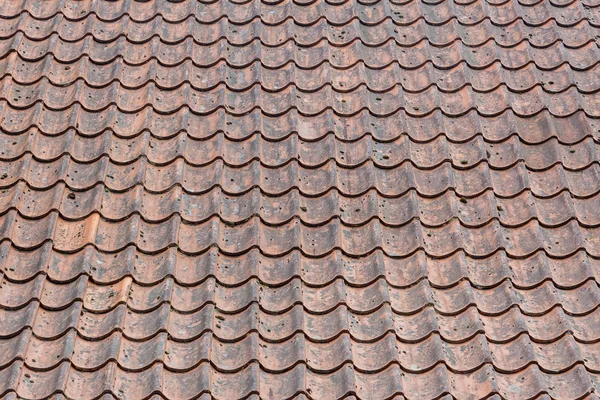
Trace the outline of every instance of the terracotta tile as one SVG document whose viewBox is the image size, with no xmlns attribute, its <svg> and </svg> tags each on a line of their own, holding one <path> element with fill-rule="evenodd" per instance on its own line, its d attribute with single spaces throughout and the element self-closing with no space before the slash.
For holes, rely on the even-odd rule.
<svg viewBox="0 0 600 400">
<path fill-rule="evenodd" d="M 600 264 L 599 173 L 600 113 L 598 40 L 600 13 L 598 1 L 312 1 L 136 1 L 19 1 L 0 1 L 0 259 L 0 394 L 3 398 L 162 399 L 298 398 L 303 399 L 596 398 L 600 371 Z"/>
</svg>

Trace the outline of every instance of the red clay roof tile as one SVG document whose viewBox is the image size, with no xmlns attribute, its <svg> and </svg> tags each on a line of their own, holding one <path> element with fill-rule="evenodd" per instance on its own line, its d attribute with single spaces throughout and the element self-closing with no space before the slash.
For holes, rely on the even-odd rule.
<svg viewBox="0 0 600 400">
<path fill-rule="evenodd" d="M 597 399 L 600 383 L 600 50 L 600 4 L 597 0 L 295 1 L 76 1 L 0 0 L 0 396 L 7 399 L 236 399 L 366 399 Z"/>
</svg>

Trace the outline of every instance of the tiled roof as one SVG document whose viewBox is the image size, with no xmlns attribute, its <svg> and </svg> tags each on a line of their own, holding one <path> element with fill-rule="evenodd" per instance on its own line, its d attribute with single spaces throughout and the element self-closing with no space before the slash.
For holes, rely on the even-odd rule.
<svg viewBox="0 0 600 400">
<path fill-rule="evenodd" d="M 0 0 L 0 396 L 6 398 L 155 399 L 337 399 L 451 399 L 599 399 L 600 373 L 600 0 L 545 0 L 213 1 Z"/>
</svg>

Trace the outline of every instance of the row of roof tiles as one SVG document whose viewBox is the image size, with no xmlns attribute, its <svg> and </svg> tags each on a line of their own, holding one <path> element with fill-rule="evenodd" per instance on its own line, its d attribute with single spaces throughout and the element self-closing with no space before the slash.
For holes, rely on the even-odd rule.
<svg viewBox="0 0 600 400">
<path fill-rule="evenodd" d="M 0 162 L 13 162 L 31 155 L 30 165 L 57 161 L 68 156 L 73 163 L 84 164 L 97 162 L 107 158 L 114 164 L 132 164 L 145 157 L 152 166 L 166 166 L 181 158 L 187 165 L 197 167 L 210 165 L 220 159 L 230 168 L 241 168 L 257 160 L 264 168 L 277 168 L 296 161 L 301 168 L 317 168 L 333 161 L 339 167 L 346 168 L 357 167 L 371 160 L 377 168 L 393 168 L 408 163 L 421 170 L 433 169 L 450 162 L 455 170 L 471 169 L 484 162 L 493 170 L 509 169 L 521 161 L 529 171 L 544 171 L 560 163 L 566 171 L 582 170 L 595 163 L 600 154 L 600 136 L 584 136 L 579 142 L 566 144 L 553 137 L 543 142 L 529 143 L 517 135 L 509 136 L 501 141 L 491 141 L 479 134 L 459 143 L 444 135 L 434 137 L 429 141 L 416 141 L 408 135 L 402 133 L 398 138 L 387 141 L 368 135 L 349 141 L 334 136 L 330 134 L 316 140 L 307 141 L 295 134 L 275 140 L 256 134 L 241 139 L 233 138 L 221 132 L 205 138 L 195 138 L 184 132 L 165 138 L 157 137 L 146 131 L 135 137 L 120 137 L 108 130 L 94 136 L 85 136 L 72 129 L 58 135 L 47 135 L 33 129 L 19 134 L 0 133 Z"/>
<path fill-rule="evenodd" d="M 148 107 L 137 113 L 123 113 L 111 107 L 99 112 L 87 112 L 76 104 L 70 110 L 62 111 L 53 111 L 39 105 L 23 110 L 13 109 L 0 101 L 0 127 L 8 134 L 33 133 L 37 132 L 48 135 L 58 135 L 74 129 L 78 134 L 85 136 L 95 136 L 108 129 L 115 135 L 122 138 L 131 138 L 145 131 L 158 138 L 170 138 L 184 131 L 193 138 L 206 139 L 222 132 L 231 140 L 244 140 L 257 133 L 269 140 L 278 141 L 296 133 L 304 141 L 315 141 L 333 133 L 337 139 L 353 141 L 370 134 L 376 141 L 393 141 L 406 134 L 414 141 L 421 142 L 429 141 L 440 135 L 446 135 L 450 141 L 461 142 L 467 141 L 480 134 L 489 142 L 502 141 L 515 134 L 526 143 L 539 143 L 554 137 L 561 143 L 572 144 L 579 142 L 589 135 L 600 141 L 600 124 L 596 118 L 590 118 L 580 111 L 566 117 L 557 118 L 545 110 L 529 117 L 522 117 L 509 110 L 493 117 L 480 115 L 475 110 L 456 117 L 447 116 L 438 110 L 424 116 L 413 116 L 401 110 L 387 117 L 377 117 L 364 110 L 351 117 L 336 116 L 330 108 L 318 115 L 307 117 L 293 109 L 283 115 L 273 117 L 256 110 L 243 115 L 235 115 L 224 108 L 218 108 L 210 117 L 194 114 L 183 108 L 172 114 L 157 113 Z"/>
<path fill-rule="evenodd" d="M 425 372 L 419 369 L 413 370 L 410 365 L 428 370 L 437 364 L 444 364 L 453 372 L 470 372 L 489 362 L 500 372 L 521 370 L 532 364 L 537 364 L 543 372 L 567 370 L 584 357 L 584 366 L 594 372 L 600 369 L 600 344 L 578 343 L 569 333 L 552 343 L 536 343 L 526 335 L 521 335 L 507 343 L 493 343 L 482 334 L 475 334 L 471 339 L 459 344 L 444 342 L 437 333 L 418 343 L 407 343 L 397 340 L 392 333 L 385 334 L 373 343 L 355 341 L 345 332 L 332 341 L 325 343 L 312 342 L 302 334 L 296 334 L 285 342 L 275 343 L 261 339 L 257 332 L 250 333 L 238 342 L 221 341 L 208 332 L 192 341 L 184 342 L 169 340 L 167 334 L 161 333 L 144 342 L 129 340 L 118 332 L 100 340 L 94 341 L 80 338 L 74 330 L 70 330 L 62 337 L 50 342 L 36 338 L 30 331 L 25 331 L 5 342 L 1 361 L 21 358 L 32 368 L 44 369 L 55 368 L 70 355 L 73 366 L 82 370 L 98 369 L 111 360 L 116 360 L 120 367 L 127 370 L 140 371 L 162 360 L 168 370 L 183 371 L 209 361 L 222 371 L 237 371 L 256 360 L 267 369 L 273 372 L 289 370 L 295 365 L 305 362 L 308 368 L 316 372 L 329 372 L 337 370 L 345 364 L 353 361 L 357 371 L 380 371 L 392 364 L 400 363 L 411 373 Z M 470 357 L 457 357 L 455 355 L 469 351 Z M 45 357 L 42 353 L 50 353 L 54 357 Z"/>
<path fill-rule="evenodd" d="M 548 281 L 561 290 L 566 290 L 580 286 L 589 280 L 597 281 L 600 273 L 597 260 L 581 250 L 566 258 L 552 258 L 542 250 L 526 257 L 512 258 L 503 251 L 499 251 L 485 258 L 471 258 L 463 252 L 457 252 L 443 259 L 430 258 L 421 250 L 406 257 L 396 258 L 385 256 L 381 250 L 377 250 L 362 258 L 351 257 L 336 250 L 320 258 L 307 257 L 297 250 L 279 257 L 271 257 L 261 253 L 259 249 L 253 249 L 240 256 L 226 255 L 214 247 L 199 255 L 185 254 L 172 247 L 160 253 L 144 253 L 131 246 L 115 253 L 106 253 L 89 246 L 78 252 L 72 253 L 59 252 L 48 242 L 31 251 L 19 250 L 6 241 L 0 243 L 1 269 L 7 282 L 25 284 L 40 275 L 46 276 L 51 285 L 73 282 L 85 274 L 97 285 L 112 285 L 128 277 L 142 286 L 154 286 L 170 276 L 181 286 L 195 286 L 210 278 L 215 278 L 218 284 L 229 287 L 236 287 L 255 279 L 267 286 L 279 287 L 300 276 L 304 287 L 324 287 L 339 278 L 352 287 L 365 287 L 382 277 L 391 288 L 406 289 L 426 280 L 433 289 L 448 289 L 464 281 L 479 290 L 492 289 L 508 279 L 519 290 L 532 289 Z"/>
<path fill-rule="evenodd" d="M 15 209 L 24 219 L 38 219 L 57 212 L 64 220 L 81 220 L 97 213 L 107 222 L 119 222 L 138 214 L 145 223 L 161 223 L 178 214 L 184 224 L 196 224 L 206 222 L 216 216 L 229 225 L 242 224 L 255 216 L 267 226 L 285 225 L 293 220 L 300 220 L 304 226 L 319 226 L 335 221 L 347 226 L 359 226 L 367 224 L 375 218 L 386 227 L 401 227 L 417 220 L 426 228 L 440 228 L 454 221 L 468 229 L 478 228 L 497 220 L 502 227 L 517 228 L 534 220 L 546 228 L 559 227 L 573 220 L 588 229 L 600 226 L 600 218 L 594 210 L 600 203 L 600 196 L 597 192 L 589 198 L 574 198 L 566 191 L 559 192 L 555 197 L 539 198 L 527 190 L 511 198 L 496 197 L 491 191 L 485 191 L 479 196 L 467 199 L 448 191 L 435 198 L 421 196 L 413 190 L 397 198 L 383 197 L 371 191 L 356 197 L 345 197 L 334 191 L 319 197 L 307 197 L 294 190 L 277 197 L 267 196 L 256 189 L 238 196 L 230 196 L 217 189 L 204 194 L 189 194 L 178 188 L 159 194 L 146 191 L 140 186 L 123 193 L 109 191 L 99 185 L 84 191 L 73 191 L 60 184 L 46 190 L 34 190 L 21 183 L 0 191 L 0 213 L 4 214 Z"/>
<path fill-rule="evenodd" d="M 17 386 L 25 398 L 47 398 L 56 393 L 52 388 L 59 387 L 66 398 L 104 398 L 123 397 L 126 393 L 137 398 L 163 398 L 156 393 L 168 393 L 175 398 L 209 398 L 214 399 L 249 398 L 260 393 L 265 393 L 272 398 L 344 398 L 355 395 L 357 399 L 368 398 L 386 399 L 395 398 L 414 398 L 413 394 L 418 393 L 426 398 L 464 398 L 470 396 L 481 398 L 497 395 L 509 399 L 532 398 L 547 394 L 546 399 L 557 398 L 598 399 L 592 393 L 598 390 L 599 385 L 586 370 L 584 366 L 578 364 L 560 374 L 549 374 L 532 365 L 517 373 L 509 374 L 495 371 L 491 365 L 485 364 L 472 373 L 452 373 L 442 364 L 438 364 L 426 374 L 412 374 L 404 372 L 396 363 L 377 373 L 363 373 L 346 364 L 338 371 L 328 374 L 315 373 L 304 364 L 300 364 L 283 373 L 274 374 L 264 370 L 257 363 L 253 363 L 237 373 L 223 373 L 205 362 L 184 373 L 170 372 L 160 362 L 141 372 L 132 372 L 120 369 L 114 361 L 94 372 L 80 371 L 65 362 L 53 370 L 40 372 L 27 369 L 19 359 L 0 373 L 1 390 Z"/>
<path fill-rule="evenodd" d="M 420 92 L 434 87 L 443 92 L 457 92 L 469 85 L 474 92 L 489 92 L 504 86 L 512 93 L 528 92 L 540 85 L 547 93 L 561 93 L 572 87 L 583 93 L 593 93 L 600 88 L 598 76 L 599 65 L 595 64 L 583 69 L 563 63 L 552 69 L 540 69 L 533 63 L 525 64 L 516 70 L 505 68 L 497 61 L 483 69 L 470 68 L 468 64 L 461 63 L 449 69 L 437 69 L 434 63 L 426 63 L 414 69 L 405 70 L 396 62 L 380 69 L 373 69 L 360 62 L 344 69 L 335 68 L 329 63 L 323 63 L 313 69 L 303 69 L 290 62 L 277 69 L 264 68 L 258 60 L 246 67 L 235 68 L 222 61 L 211 67 L 196 66 L 189 59 L 175 66 L 164 66 L 154 59 L 141 65 L 131 66 L 119 58 L 107 64 L 96 64 L 86 56 L 67 67 L 50 56 L 34 62 L 25 61 L 15 52 L 11 52 L 0 66 L 2 70 L 4 90 L 16 89 L 26 92 L 24 85 L 36 84 L 35 88 L 46 87 L 51 91 L 57 91 L 57 87 L 92 91 L 117 86 L 123 90 L 136 90 L 151 86 L 153 90 L 164 91 L 178 89 L 184 85 L 190 90 L 198 92 L 218 89 L 232 92 L 247 91 L 258 85 L 264 92 L 280 92 L 292 86 L 302 93 L 318 91 L 330 87 L 339 97 L 365 86 L 369 92 L 385 92 L 399 86 L 407 93 Z M 19 95 L 15 105 L 22 106 L 18 100 L 31 100 L 31 96 Z M 46 101 L 52 101 L 49 95 Z"/>
<path fill-rule="evenodd" d="M 388 256 L 405 257 L 423 248 L 432 257 L 445 257 L 461 250 L 475 257 L 486 257 L 504 248 L 512 257 L 526 257 L 542 249 L 555 257 L 567 257 L 584 248 L 594 257 L 600 256 L 600 228 L 583 226 L 572 220 L 558 227 L 545 227 L 535 219 L 521 226 L 513 228 L 503 226 L 495 220 L 477 228 L 467 228 L 454 219 L 442 227 L 428 228 L 415 219 L 402 226 L 386 226 L 377 219 L 373 219 L 360 226 L 346 226 L 336 219 L 316 227 L 303 225 L 297 218 L 278 226 L 265 225 L 257 216 L 238 224 L 226 223 L 216 216 L 197 224 L 187 224 L 177 215 L 159 223 L 147 223 L 136 215 L 119 222 L 110 222 L 100 219 L 97 213 L 83 220 L 73 221 L 63 220 L 55 211 L 38 220 L 27 219 L 17 215 L 16 211 L 12 210 L 0 217 L 0 232 L 3 238 L 8 238 L 20 249 L 34 249 L 46 241 L 52 241 L 57 250 L 69 252 L 77 251 L 88 245 L 93 245 L 103 251 L 114 252 L 133 244 L 142 251 L 150 253 L 162 251 L 171 246 L 177 246 L 181 251 L 192 254 L 201 253 L 214 246 L 229 254 L 242 254 L 253 248 L 260 248 L 266 255 L 279 256 L 298 249 L 310 256 L 323 256 L 337 249 L 354 256 L 363 256 L 381 248 Z"/>
<path fill-rule="evenodd" d="M 152 21 L 139 23 L 126 18 L 113 22 L 104 22 L 93 15 L 81 23 L 75 24 L 56 18 L 40 21 L 25 13 L 18 18 L 7 20 L 0 30 L 0 38 L 7 39 L 20 32 L 28 39 L 36 41 L 56 37 L 65 42 L 77 42 L 91 36 L 96 42 L 109 43 L 122 37 L 131 43 L 143 43 L 157 37 L 164 43 L 177 44 L 191 37 L 198 45 L 210 45 L 224 38 L 233 46 L 242 46 L 259 39 L 263 46 L 282 46 L 285 42 L 292 41 L 300 47 L 310 47 L 324 41 L 334 45 L 343 46 L 355 41 L 371 46 L 379 46 L 392 39 L 402 46 L 412 46 L 424 40 L 436 46 L 446 46 L 458 40 L 469 46 L 477 46 L 493 39 L 501 47 L 511 47 L 527 40 L 533 47 L 544 47 L 557 41 L 562 41 L 565 47 L 573 48 L 582 46 L 600 35 L 600 6 L 587 19 L 573 25 L 564 26 L 552 19 L 540 25 L 531 26 L 519 19 L 505 26 L 498 26 L 486 18 L 473 25 L 463 25 L 457 19 L 441 24 L 431 24 L 421 18 L 408 26 L 389 19 L 384 19 L 375 25 L 366 25 L 357 20 L 351 20 L 347 24 L 336 26 L 323 19 L 311 25 L 300 25 L 289 19 L 278 25 L 267 25 L 259 19 L 242 25 L 224 20 L 205 25 L 192 17 L 176 24 L 169 23 L 159 18 Z M 594 20 L 598 21 L 595 27 Z"/>
<path fill-rule="evenodd" d="M 37 325 L 35 313 L 32 309 L 36 302 L 41 302 L 44 309 L 57 313 L 55 317 L 72 312 L 76 304 L 83 303 L 83 309 L 93 314 L 103 314 L 89 317 L 103 320 L 125 308 L 137 314 L 134 318 L 148 321 L 146 332 L 135 336 L 139 340 L 152 335 L 151 330 L 163 327 L 168 313 L 188 314 L 201 312 L 211 304 L 238 321 L 251 305 L 260 305 L 260 309 L 269 314 L 287 313 L 299 304 L 306 312 L 318 315 L 334 313 L 344 305 L 354 314 L 378 314 L 377 321 L 381 323 L 391 315 L 378 312 L 384 305 L 389 306 L 398 319 L 422 313 L 429 308 L 448 317 L 466 313 L 474 304 L 482 315 L 502 316 L 517 306 L 524 315 L 537 317 L 559 307 L 568 315 L 582 317 L 596 311 L 600 290 L 594 281 L 589 280 L 579 285 L 561 290 L 547 280 L 532 289 L 517 289 L 506 279 L 493 288 L 481 289 L 464 280 L 447 289 L 436 289 L 423 279 L 409 288 L 395 288 L 380 278 L 363 287 L 351 287 L 341 279 L 336 279 L 326 286 L 312 287 L 303 284 L 300 278 L 294 278 L 284 285 L 265 288 L 263 283 L 255 279 L 235 287 L 222 286 L 211 277 L 193 287 L 174 284 L 170 278 L 149 287 L 131 284 L 131 277 L 110 285 L 95 284 L 83 276 L 70 283 L 51 283 L 41 274 L 32 280 L 24 283 L 2 282 L 2 303 L 5 317 L 20 316 L 27 319 L 5 324 L 4 335 L 15 334 L 14 325 L 29 326 Z M 405 340 L 421 341 L 428 333 L 422 337 L 409 334 L 401 329 L 397 334 Z M 462 332 L 451 335 L 450 341 L 470 338 L 473 332 Z M 53 325 L 50 329 L 57 335 L 66 327 Z M 373 340 L 382 334 L 377 328 L 370 331 Z M 579 335 L 582 340 L 593 336 L 593 332 L 584 332 Z M 107 322 L 97 328 L 103 330 L 112 330 Z M 238 331 L 226 333 L 242 337 L 245 332 Z M 114 326 L 134 332 L 136 327 Z M 490 335 L 492 341 L 499 341 L 499 334 Z M 157 319 L 163 322 L 152 327 L 152 322 Z M 399 325 L 407 324 L 413 318 L 408 318 Z M 549 341 L 557 338 L 544 336 Z M 322 327 L 313 332 L 325 331 Z M 309 334 L 316 339 L 320 336 Z M 275 334 L 268 337 L 281 337 Z"/>
<path fill-rule="evenodd" d="M 188 60 L 199 66 L 209 67 L 223 61 L 237 68 L 243 68 L 259 60 L 267 68 L 276 69 L 292 63 L 301 68 L 312 69 L 326 62 L 337 68 L 347 68 L 361 62 L 373 69 L 381 69 L 395 62 L 407 69 L 414 69 L 432 62 L 437 68 L 452 68 L 464 62 L 473 68 L 485 68 L 499 61 L 505 68 L 518 69 L 533 61 L 541 69 L 553 69 L 565 63 L 577 69 L 586 69 L 598 63 L 598 39 L 590 37 L 576 48 L 568 47 L 558 39 L 540 48 L 525 39 L 509 47 L 500 46 L 493 38 L 482 41 L 476 48 L 457 39 L 440 46 L 423 39 L 417 43 L 403 45 L 391 38 L 375 47 L 355 39 L 342 47 L 323 39 L 309 48 L 288 40 L 275 47 L 263 45 L 258 38 L 244 45 L 234 45 L 222 38 L 211 44 L 198 44 L 190 36 L 179 43 L 171 44 L 163 42 L 156 36 L 144 43 L 132 43 L 122 36 L 111 42 L 105 43 L 97 41 L 90 36 L 76 42 L 63 41 L 56 33 L 41 41 L 28 39 L 21 31 L 8 38 L 0 39 L 0 57 L 5 58 L 15 51 L 21 58 L 35 62 L 51 55 L 61 63 L 73 63 L 84 57 L 88 57 L 96 63 L 108 63 L 122 58 L 126 64 L 138 65 L 155 59 L 163 65 L 175 66 Z"/>
<path fill-rule="evenodd" d="M 490 189 L 499 197 L 514 197 L 529 189 L 536 197 L 554 197 L 564 190 L 568 190 L 576 197 L 589 197 L 597 194 L 600 189 L 599 166 L 597 162 L 577 170 L 568 170 L 558 163 L 542 171 L 530 170 L 522 161 L 503 169 L 493 169 L 484 161 L 471 168 L 455 168 L 448 160 L 433 169 L 424 170 L 407 161 L 394 168 L 377 167 L 371 159 L 353 168 L 340 167 L 332 159 L 318 168 L 303 167 L 294 159 L 276 169 L 263 166 L 257 161 L 238 167 L 229 167 L 220 158 L 205 166 L 195 166 L 188 164 L 181 158 L 164 166 L 154 166 L 143 157 L 129 164 L 115 164 L 105 156 L 92 163 L 78 163 L 65 156 L 51 162 L 38 161 L 27 154 L 11 162 L 0 162 L 5 172 L 0 176 L 0 189 L 6 189 L 23 180 L 31 187 L 38 190 L 48 189 L 61 182 L 66 183 L 69 188 L 76 191 L 88 190 L 102 182 L 111 191 L 127 191 L 141 185 L 148 191 L 158 193 L 168 192 L 179 186 L 189 194 L 204 194 L 220 188 L 229 195 L 243 194 L 257 188 L 267 195 L 279 196 L 298 189 L 303 196 L 321 196 L 335 190 L 343 196 L 359 196 L 373 190 L 384 197 L 399 197 L 413 190 L 425 197 L 439 196 L 452 189 L 461 197 L 475 197 Z"/>
<path fill-rule="evenodd" d="M 125 113 L 143 112 L 146 108 L 158 113 L 174 113 L 182 109 L 188 112 L 207 115 L 224 108 L 231 114 L 244 115 L 255 110 L 273 116 L 284 115 L 294 109 L 306 116 L 318 115 L 329 109 L 340 116 L 353 116 L 365 110 L 376 116 L 384 117 L 403 111 L 415 116 L 427 115 L 437 110 L 449 116 L 459 116 L 475 109 L 481 116 L 496 116 L 508 110 L 525 117 L 537 114 L 546 109 L 555 116 L 569 116 L 581 110 L 589 117 L 600 118 L 597 105 L 600 101 L 600 92 L 582 93 L 575 87 L 570 86 L 564 92 L 556 93 L 545 91 L 543 86 L 535 86 L 528 91 L 519 93 L 512 92 L 502 85 L 489 92 L 478 92 L 468 85 L 455 92 L 443 92 L 435 87 L 430 87 L 421 92 L 410 93 L 395 85 L 385 92 L 374 92 L 362 85 L 348 93 L 337 93 L 330 85 L 313 92 L 304 92 L 291 85 L 278 92 L 266 92 L 257 83 L 244 92 L 231 91 L 220 85 L 209 91 L 197 91 L 187 83 L 174 90 L 162 90 L 152 83 L 137 89 L 125 89 L 116 82 L 105 88 L 93 88 L 80 81 L 69 87 L 57 86 L 48 83 L 45 79 L 31 85 L 16 84 L 9 79 L 0 80 L 0 95 L 4 101 L 2 108 L 13 108 L 26 115 L 28 109 L 41 107 L 55 111 L 71 113 L 75 105 L 87 112 L 108 110 Z"/>
<path fill-rule="evenodd" d="M 573 25 L 583 21 L 598 23 L 596 14 L 599 4 L 597 0 L 572 0 L 544 1 L 536 0 L 516 1 L 512 0 L 488 1 L 388 1 L 300 1 L 288 0 L 271 2 L 262 0 L 240 1 L 198 1 L 190 0 L 159 2 L 124 0 L 107 2 L 79 1 L 35 1 L 21 0 L 4 3 L 0 6 L 0 13 L 6 19 L 13 19 L 28 14 L 36 20 L 45 21 L 64 18 L 70 22 L 79 22 L 93 18 L 100 21 L 111 22 L 127 19 L 140 23 L 149 23 L 156 19 L 171 23 L 181 23 L 191 17 L 204 24 L 213 23 L 225 19 L 241 26 L 260 20 L 267 25 L 275 27 L 291 19 L 298 25 L 312 25 L 324 20 L 333 26 L 347 24 L 357 19 L 365 25 L 373 25 L 385 20 L 391 20 L 400 25 L 409 25 L 423 20 L 431 25 L 443 25 L 454 20 L 465 26 L 473 25 L 487 19 L 498 25 L 505 25 L 521 20 L 530 25 L 540 25 L 554 19 L 559 25 Z"/>
</svg>

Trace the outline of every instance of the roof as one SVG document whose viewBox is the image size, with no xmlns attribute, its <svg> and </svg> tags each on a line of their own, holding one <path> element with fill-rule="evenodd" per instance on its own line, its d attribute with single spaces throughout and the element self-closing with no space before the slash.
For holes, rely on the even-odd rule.
<svg viewBox="0 0 600 400">
<path fill-rule="evenodd" d="M 209 1 L 0 0 L 0 395 L 5 398 L 142 399 L 333 398 L 494 399 L 596 399 L 600 384 L 600 4 L 599 0 L 379 1 Z"/>
</svg>

